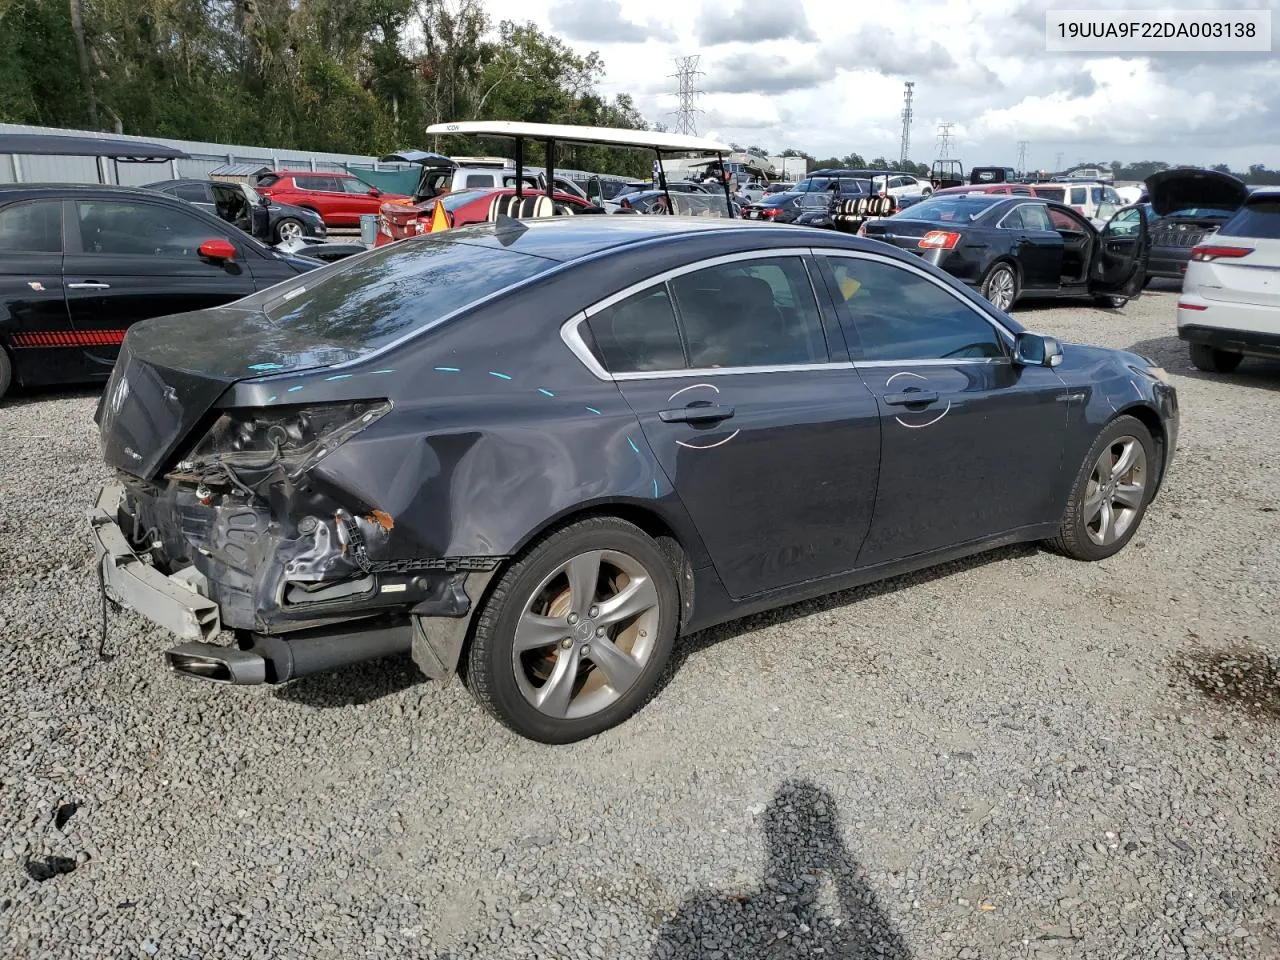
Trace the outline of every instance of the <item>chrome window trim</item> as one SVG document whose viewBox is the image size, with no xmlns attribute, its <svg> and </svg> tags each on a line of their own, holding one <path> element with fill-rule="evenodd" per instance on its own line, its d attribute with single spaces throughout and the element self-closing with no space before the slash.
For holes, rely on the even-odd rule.
<svg viewBox="0 0 1280 960">
<path fill-rule="evenodd" d="M 838 248 L 813 248 L 812 253 L 816 256 L 832 256 L 868 260 L 889 265 L 895 268 L 904 270 L 919 276 L 954 298 L 996 329 L 1008 346 L 1012 349 L 1016 336 L 994 316 L 988 313 L 959 292 L 942 283 L 922 269 L 914 265 L 872 253 Z M 916 361 L 856 361 L 860 363 L 912 363 Z M 944 362 L 953 363 L 958 361 L 942 361 L 938 358 L 918 361 L 930 363 Z"/>
<path fill-rule="evenodd" d="M 636 282 L 590 305 L 566 321 L 560 328 L 561 338 L 572 352 L 596 378 L 606 382 L 694 376 L 719 376 L 744 373 L 769 373 L 843 368 L 850 369 L 853 365 L 847 361 L 833 361 L 785 365 L 714 368 L 681 368 L 657 371 L 638 371 L 613 374 L 606 370 L 589 348 L 579 328 L 597 313 L 651 287 L 699 270 L 724 264 L 791 256 L 801 258 L 821 323 L 821 300 L 818 296 L 815 282 L 803 259 L 813 253 L 810 247 L 779 247 L 758 249 L 708 258 L 671 268 Z M 822 326 L 822 331 L 825 343 L 827 330 Z M 832 348 L 826 343 L 829 356 Z"/>
</svg>

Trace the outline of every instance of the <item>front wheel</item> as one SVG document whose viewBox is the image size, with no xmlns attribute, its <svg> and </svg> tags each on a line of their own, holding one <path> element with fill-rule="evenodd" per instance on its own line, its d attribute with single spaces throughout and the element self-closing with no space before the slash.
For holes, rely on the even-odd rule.
<svg viewBox="0 0 1280 960">
<path fill-rule="evenodd" d="M 679 590 L 667 559 L 658 544 L 632 524 L 613 518 L 591 518 L 568 525 L 537 543 L 505 571 L 479 613 L 465 667 L 467 685 L 483 707 L 518 734 L 542 743 L 564 744 L 595 735 L 625 720 L 650 697 L 672 648 L 679 623 Z"/>
<path fill-rule="evenodd" d="M 291 218 L 284 218 L 277 223 L 275 230 L 276 242 L 286 242 L 301 239 L 304 234 L 304 226 L 299 220 Z"/>
<path fill-rule="evenodd" d="M 1008 263 L 997 263 L 988 272 L 982 284 L 982 294 L 994 306 L 1003 311 L 1008 311 L 1016 300 L 1019 292 L 1018 275 Z"/>
<path fill-rule="evenodd" d="M 1109 423 L 1094 442 L 1076 478 L 1059 533 L 1047 546 L 1077 560 L 1098 561 L 1117 554 L 1136 533 L 1156 487 L 1159 467 L 1154 441 L 1145 425 L 1132 416 L 1122 415 Z"/>
<path fill-rule="evenodd" d="M 1227 374 L 1233 372 L 1239 365 L 1243 358 L 1242 354 L 1225 351 L 1202 344 L 1190 344 L 1190 356 L 1192 364 L 1201 371 Z"/>
</svg>

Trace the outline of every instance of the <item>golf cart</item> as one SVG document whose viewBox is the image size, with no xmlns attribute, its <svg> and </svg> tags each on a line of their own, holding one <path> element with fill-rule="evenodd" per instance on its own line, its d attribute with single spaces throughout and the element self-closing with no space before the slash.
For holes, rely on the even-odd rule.
<svg viewBox="0 0 1280 960">
<path fill-rule="evenodd" d="M 663 154 L 712 153 L 719 160 L 732 149 L 728 145 L 702 137 L 630 129 L 503 121 L 462 121 L 430 125 L 427 134 L 514 139 L 515 169 L 511 191 L 499 191 L 489 215 L 492 222 L 501 217 L 525 219 L 589 212 L 603 214 L 603 186 L 598 177 L 589 181 L 587 191 L 590 207 L 583 209 L 559 199 L 555 163 L 558 144 L 575 144 L 649 150 L 654 154 L 654 180 L 663 193 L 665 202 L 655 208 L 676 215 L 730 218 L 736 216 L 727 183 L 722 188 L 723 195 L 685 193 L 667 190 L 667 178 L 663 168 Z M 545 173 L 525 172 L 526 145 L 530 140 L 542 144 L 545 156 Z M 528 176 L 538 176 L 538 187 L 530 188 Z M 434 224 L 441 221 L 433 215 L 430 219 Z"/>
<path fill-rule="evenodd" d="M 966 184 L 963 166 L 959 160 L 949 159 L 943 160 L 934 160 L 931 168 L 930 181 L 935 191 L 951 187 L 962 186 Z"/>
</svg>

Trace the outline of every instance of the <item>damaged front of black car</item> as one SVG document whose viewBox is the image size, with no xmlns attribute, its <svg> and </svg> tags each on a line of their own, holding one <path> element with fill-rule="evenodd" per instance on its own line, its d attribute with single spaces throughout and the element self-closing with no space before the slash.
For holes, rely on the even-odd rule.
<svg viewBox="0 0 1280 960">
<path fill-rule="evenodd" d="M 437 460 L 450 442 L 421 443 L 424 427 L 412 399 L 427 372 L 446 382 L 452 368 L 428 362 L 405 340 L 462 309 L 557 266 L 553 261 L 500 249 L 437 243 L 402 249 L 383 248 L 213 310 L 145 321 L 131 327 L 97 412 L 104 458 L 117 477 L 102 489 L 90 514 L 107 596 L 139 612 L 184 640 L 165 655 L 178 673 L 226 683 L 277 683 L 362 660 L 410 650 L 428 676 L 447 676 L 455 666 L 470 606 L 501 559 L 473 531 L 470 551 L 451 545 L 450 496 L 432 487 L 430 478 L 450 471 Z M 460 435 L 451 452 L 463 459 L 474 452 Z M 234 647 L 212 642 L 224 630 L 235 634 Z M 435 618 L 431 637 L 423 633 L 422 618 Z M 434 398 L 448 406 L 448 384 Z"/>
</svg>

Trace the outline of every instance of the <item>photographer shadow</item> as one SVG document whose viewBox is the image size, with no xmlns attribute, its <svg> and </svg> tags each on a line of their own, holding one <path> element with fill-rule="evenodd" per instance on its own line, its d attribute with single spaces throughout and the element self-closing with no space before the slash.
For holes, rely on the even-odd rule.
<svg viewBox="0 0 1280 960">
<path fill-rule="evenodd" d="M 857 865 L 849 855 L 840 836 L 836 805 L 829 794 L 806 780 L 791 780 L 780 786 L 764 815 L 768 860 L 760 889 L 734 894 L 705 893 L 688 898 L 662 927 L 652 952 L 652 960 L 757 960 L 799 957 L 837 958 L 841 960 L 909 960 L 909 951 Z"/>
</svg>

